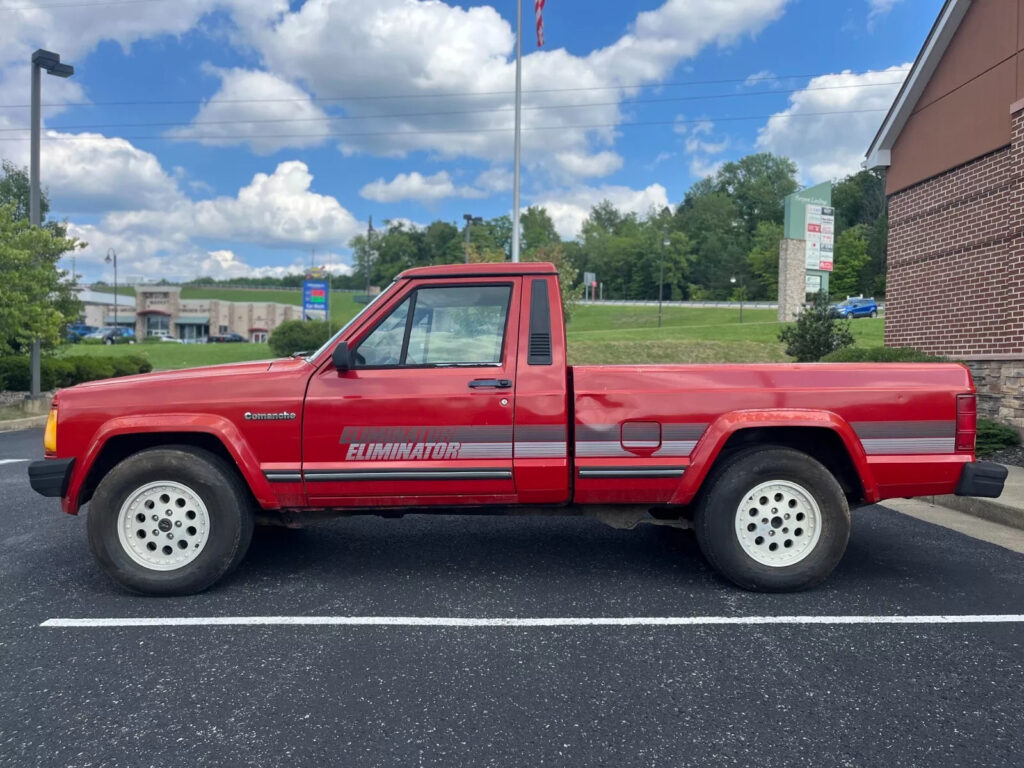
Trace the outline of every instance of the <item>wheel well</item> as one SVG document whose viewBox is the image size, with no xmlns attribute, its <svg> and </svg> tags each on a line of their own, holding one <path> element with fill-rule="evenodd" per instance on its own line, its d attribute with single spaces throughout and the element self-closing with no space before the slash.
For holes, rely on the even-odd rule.
<svg viewBox="0 0 1024 768">
<path fill-rule="evenodd" d="M 833 430 L 822 427 L 752 427 L 734 432 L 726 442 L 716 460 L 716 464 L 741 450 L 756 446 L 774 446 L 787 447 L 807 454 L 822 463 L 836 478 L 851 504 L 864 501 L 864 490 L 858 473 L 840 436 Z"/>
<path fill-rule="evenodd" d="M 85 504 L 90 500 L 96 488 L 104 476 L 115 466 L 129 456 L 144 450 L 156 447 L 175 446 L 188 446 L 203 449 L 223 459 L 230 468 L 238 474 L 247 489 L 248 485 L 238 468 L 236 462 L 222 442 L 214 435 L 198 432 L 158 432 L 133 434 L 117 435 L 107 440 L 90 469 L 80 492 L 80 503 Z"/>
</svg>

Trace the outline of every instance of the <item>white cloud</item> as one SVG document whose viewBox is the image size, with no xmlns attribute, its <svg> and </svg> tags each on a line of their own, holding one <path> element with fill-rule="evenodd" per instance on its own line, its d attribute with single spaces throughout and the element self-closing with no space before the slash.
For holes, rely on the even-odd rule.
<svg viewBox="0 0 1024 768">
<path fill-rule="evenodd" d="M 513 173 L 510 169 L 503 167 L 494 167 L 480 173 L 476 178 L 475 185 L 479 188 L 488 192 L 495 193 L 499 193 L 508 191 L 512 189 L 514 184 Z"/>
<path fill-rule="evenodd" d="M 892 9 L 896 5 L 903 0 L 868 0 L 869 10 L 869 20 L 882 16 L 887 15 Z"/>
<path fill-rule="evenodd" d="M 753 73 L 746 78 L 743 84 L 746 87 L 763 86 L 767 86 L 771 88 L 778 88 L 779 84 L 773 71 L 765 69 L 757 72 Z"/>
<path fill-rule="evenodd" d="M 182 200 L 167 210 L 114 213 L 104 218 L 104 225 L 111 230 L 160 233 L 187 232 L 192 236 L 243 241 L 271 247 L 293 247 L 297 245 L 344 247 L 362 225 L 334 198 L 311 191 L 313 176 L 304 162 L 288 161 L 279 164 L 273 174 L 257 173 L 249 185 L 240 189 L 236 197 L 221 197 L 200 201 Z"/>
<path fill-rule="evenodd" d="M 565 191 L 548 193 L 536 200 L 534 204 L 545 208 L 550 216 L 560 236 L 564 239 L 570 239 L 579 234 L 581 226 L 593 207 L 604 200 L 608 200 L 620 210 L 645 215 L 653 208 L 660 209 L 669 205 L 666 188 L 659 184 L 653 184 L 643 189 L 635 189 L 624 186 L 603 185 L 598 187 L 580 186 Z"/>
<path fill-rule="evenodd" d="M 65 134 L 47 130 L 45 151 L 41 153 L 41 176 L 50 196 L 51 206 L 64 214 L 98 212 L 132 209 L 165 209 L 183 200 L 176 181 L 166 173 L 156 157 L 121 138 L 106 138 L 99 134 Z"/>
<path fill-rule="evenodd" d="M 371 4 L 354 0 L 309 0 L 273 23 L 248 27 L 247 33 L 266 69 L 320 97 L 367 95 L 377 97 L 340 99 L 349 120 L 340 132 L 352 134 L 339 139 L 343 152 L 397 155 L 424 149 L 446 157 L 476 157 L 505 162 L 510 157 L 514 74 L 513 29 L 492 7 L 459 7 L 436 1 L 378 0 Z M 623 119 L 617 100 L 636 92 L 635 84 L 655 84 L 670 74 L 678 64 L 712 45 L 725 46 L 758 32 L 781 15 L 788 0 L 667 0 L 657 9 L 639 14 L 629 30 L 611 45 L 580 57 L 560 48 L 535 52 L 523 57 L 523 80 L 527 103 L 523 115 L 524 156 L 528 166 L 542 166 L 565 175 L 566 170 L 555 158 L 562 153 L 603 159 L 569 165 L 590 173 L 609 161 L 601 155 L 616 138 L 615 128 L 580 129 L 571 126 L 583 124 L 615 125 Z M 381 100 L 387 93 L 412 97 Z M 430 94 L 429 102 L 414 97 Z"/>
<path fill-rule="evenodd" d="M 247 144 L 256 154 L 267 155 L 286 147 L 308 147 L 325 143 L 324 134 L 331 130 L 331 122 L 327 114 L 300 88 L 270 73 L 239 68 L 227 69 L 205 66 L 204 70 L 221 78 L 221 87 L 215 95 L 203 103 L 191 124 L 168 132 L 172 137 L 196 140 L 205 145 L 230 145 Z"/>
<path fill-rule="evenodd" d="M 418 172 L 400 173 L 390 181 L 380 178 L 364 186 L 360 191 L 361 197 L 378 202 L 389 203 L 404 200 L 413 200 L 423 203 L 431 203 L 450 197 L 471 198 L 486 197 L 487 193 L 469 186 L 457 186 L 447 171 L 441 171 L 430 176 L 424 176 Z"/>
<path fill-rule="evenodd" d="M 589 155 L 573 151 L 557 152 L 555 159 L 557 165 L 571 176 L 581 178 L 606 176 L 620 169 L 623 165 L 623 158 L 614 151 L 604 151 Z"/>
<path fill-rule="evenodd" d="M 887 69 L 860 74 L 845 72 L 814 77 L 808 84 L 808 89 L 791 94 L 788 108 L 771 117 L 758 131 L 757 148 L 790 157 L 799 165 L 801 179 L 807 183 L 816 183 L 856 172 L 868 146 L 907 73 L 909 64 L 902 64 Z M 797 117 L 819 113 L 838 113 L 806 117 Z M 868 86 L 834 88 L 833 86 Z"/>
</svg>

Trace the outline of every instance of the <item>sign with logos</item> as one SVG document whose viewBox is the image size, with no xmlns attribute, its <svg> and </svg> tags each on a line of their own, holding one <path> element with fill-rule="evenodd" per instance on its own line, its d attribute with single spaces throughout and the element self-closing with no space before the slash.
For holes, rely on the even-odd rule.
<svg viewBox="0 0 1024 768">
<path fill-rule="evenodd" d="M 818 293 L 821 289 L 821 285 L 822 279 L 820 274 L 806 274 L 805 277 L 806 284 L 805 291 L 807 293 Z"/>
<path fill-rule="evenodd" d="M 322 279 L 311 279 L 307 277 L 303 284 L 303 300 L 302 304 L 303 320 L 319 320 L 324 321 L 328 320 L 329 304 L 329 281 Z"/>
<path fill-rule="evenodd" d="M 834 208 L 827 206 L 808 204 L 805 213 L 805 250 L 806 266 L 807 270 L 832 271 L 833 267 L 834 241 Z"/>
</svg>

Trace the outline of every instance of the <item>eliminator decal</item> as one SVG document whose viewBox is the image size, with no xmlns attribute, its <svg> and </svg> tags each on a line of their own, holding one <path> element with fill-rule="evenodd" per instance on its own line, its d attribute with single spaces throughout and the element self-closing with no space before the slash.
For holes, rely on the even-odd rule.
<svg viewBox="0 0 1024 768">
<path fill-rule="evenodd" d="M 363 426 L 344 427 L 338 443 L 344 447 L 345 461 L 379 461 L 383 462 L 473 459 L 513 459 L 513 451 L 518 458 L 554 458 L 567 456 L 566 427 L 557 425 L 539 426 L 524 426 L 514 431 L 512 426 L 464 426 L 379 427 Z"/>
</svg>

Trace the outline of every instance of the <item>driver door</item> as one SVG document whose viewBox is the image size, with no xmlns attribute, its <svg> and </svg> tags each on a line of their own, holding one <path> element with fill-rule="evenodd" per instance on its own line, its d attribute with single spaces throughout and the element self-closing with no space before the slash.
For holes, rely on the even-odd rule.
<svg viewBox="0 0 1024 768">
<path fill-rule="evenodd" d="M 512 441 L 518 333 L 521 277 L 505 278 L 463 278 L 456 282 L 413 280 L 382 311 L 382 319 L 349 341 L 354 368 L 341 373 L 328 364 L 312 378 L 304 405 L 303 473 L 308 503 L 315 506 L 402 507 L 510 503 L 516 499 L 512 467 Z"/>
</svg>

